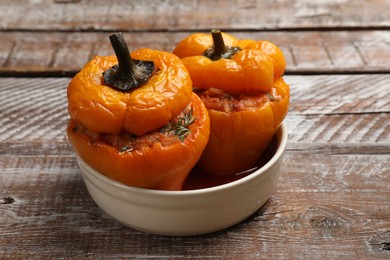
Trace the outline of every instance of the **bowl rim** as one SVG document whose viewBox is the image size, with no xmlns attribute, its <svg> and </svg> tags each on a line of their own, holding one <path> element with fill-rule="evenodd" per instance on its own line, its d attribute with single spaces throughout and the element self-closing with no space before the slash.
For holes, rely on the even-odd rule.
<svg viewBox="0 0 390 260">
<path fill-rule="evenodd" d="M 117 188 L 130 192 L 148 195 L 171 196 L 176 196 L 180 195 L 184 196 L 193 195 L 197 195 L 205 193 L 216 192 L 238 186 L 243 183 L 247 182 L 266 172 L 270 168 L 280 159 L 284 152 L 287 144 L 287 139 L 288 135 L 285 123 L 282 123 L 276 132 L 279 137 L 277 141 L 278 145 L 275 153 L 269 161 L 263 166 L 254 172 L 246 176 L 234 181 L 216 186 L 198 189 L 188 190 L 165 190 L 149 189 L 125 185 L 117 181 L 113 180 L 106 176 L 98 172 L 85 162 L 77 155 L 77 160 L 82 163 L 84 167 L 88 169 L 88 172 L 101 181 L 106 183 Z"/>
</svg>

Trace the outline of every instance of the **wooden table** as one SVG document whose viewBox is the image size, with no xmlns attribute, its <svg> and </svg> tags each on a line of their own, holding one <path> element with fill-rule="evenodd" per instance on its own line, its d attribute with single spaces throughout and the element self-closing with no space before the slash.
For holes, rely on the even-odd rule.
<svg viewBox="0 0 390 260">
<path fill-rule="evenodd" d="M 237 0 L 221 1 L 129 1 L 45 0 L 37 1 L 5 0 L 0 3 L 0 252 L 0 259 L 96 259 L 117 258 L 210 259 L 390 259 L 390 0 L 367 1 L 300 1 L 296 0 L 264 1 Z M 122 30 L 132 49 L 146 47 L 172 51 L 178 41 L 193 32 L 208 32 L 210 27 L 219 28 L 240 38 L 267 39 L 279 45 L 284 52 L 288 65 L 285 77 L 291 88 L 291 107 L 285 121 L 289 131 L 289 139 L 281 177 L 276 191 L 266 204 L 247 220 L 226 230 L 206 235 L 191 237 L 166 237 L 139 232 L 119 224 L 99 209 L 91 199 L 84 185 L 79 168 L 65 134 L 65 126 L 68 119 L 66 91 L 70 78 L 94 55 L 113 55 L 107 35 Z"/>
</svg>

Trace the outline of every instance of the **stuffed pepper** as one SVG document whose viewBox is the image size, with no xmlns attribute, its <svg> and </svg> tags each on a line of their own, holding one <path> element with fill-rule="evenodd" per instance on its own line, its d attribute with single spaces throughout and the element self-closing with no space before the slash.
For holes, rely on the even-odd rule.
<svg viewBox="0 0 390 260">
<path fill-rule="evenodd" d="M 122 34 L 114 34 L 109 37 L 116 56 L 95 57 L 72 79 L 67 89 L 68 103 L 68 110 L 71 118 L 67 128 L 68 139 L 79 157 L 95 169 L 108 177 L 127 185 L 151 189 L 180 190 L 183 182 L 200 157 L 209 138 L 209 117 L 204 104 L 192 90 L 192 82 L 187 70 L 180 59 L 171 53 L 148 49 L 138 49 L 130 54 Z"/>
<path fill-rule="evenodd" d="M 287 114 L 290 94 L 289 87 L 283 78 L 286 66 L 283 54 L 277 46 L 269 41 L 239 40 L 228 34 L 222 33 L 218 30 L 212 30 L 211 35 L 198 33 L 189 36 L 178 43 L 173 53 L 181 58 L 190 74 L 195 91 L 200 97 L 208 109 L 211 131 L 209 141 L 198 164 L 200 169 L 210 174 L 219 175 L 229 175 L 245 171 L 255 166 L 257 161 L 269 144 L 273 136 Z"/>
</svg>

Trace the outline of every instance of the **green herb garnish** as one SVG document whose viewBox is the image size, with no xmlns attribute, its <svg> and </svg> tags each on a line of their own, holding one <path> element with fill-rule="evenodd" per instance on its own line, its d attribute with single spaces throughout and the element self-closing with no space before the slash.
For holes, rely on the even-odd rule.
<svg viewBox="0 0 390 260">
<path fill-rule="evenodd" d="M 123 147 L 120 149 L 121 154 L 122 153 L 125 152 L 129 152 L 133 151 L 133 147 L 131 145 L 127 145 Z"/>
<path fill-rule="evenodd" d="M 193 113 L 192 109 L 186 114 L 185 114 L 176 121 L 172 121 L 170 122 L 164 127 L 159 131 L 164 132 L 172 132 L 176 135 L 177 135 L 182 142 L 185 138 L 190 131 L 188 127 L 193 123 L 195 122 L 196 118 L 193 117 Z"/>
<path fill-rule="evenodd" d="M 133 145 L 132 147 L 131 143 L 128 143 L 128 144 L 124 146 L 119 150 L 120 152 L 121 153 L 126 152 L 130 152 L 134 150 Z M 125 136 L 130 139 L 130 142 L 135 140 L 137 137 L 133 134 L 128 134 L 130 135 Z"/>
<path fill-rule="evenodd" d="M 269 92 L 265 92 L 265 94 L 271 101 L 275 102 L 279 102 L 280 100 L 275 97 L 270 93 Z"/>
</svg>

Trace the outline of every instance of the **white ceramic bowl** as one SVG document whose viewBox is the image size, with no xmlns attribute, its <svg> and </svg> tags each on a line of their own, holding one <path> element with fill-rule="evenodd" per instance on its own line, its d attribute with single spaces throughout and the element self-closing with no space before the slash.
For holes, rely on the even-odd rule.
<svg viewBox="0 0 390 260">
<path fill-rule="evenodd" d="M 78 162 L 82 171 L 84 181 L 91 196 L 98 206 L 111 216 L 123 224 L 138 230 L 156 234 L 182 236 L 204 234 L 224 229 L 240 222 L 248 217 L 261 207 L 272 195 L 278 178 L 287 140 L 287 133 L 284 123 L 277 132 L 276 153 L 264 166 L 247 176 L 235 181 L 215 187 L 194 190 L 176 191 L 166 191 L 145 189 L 127 186 L 112 180 L 97 172 L 79 158 Z"/>
</svg>

